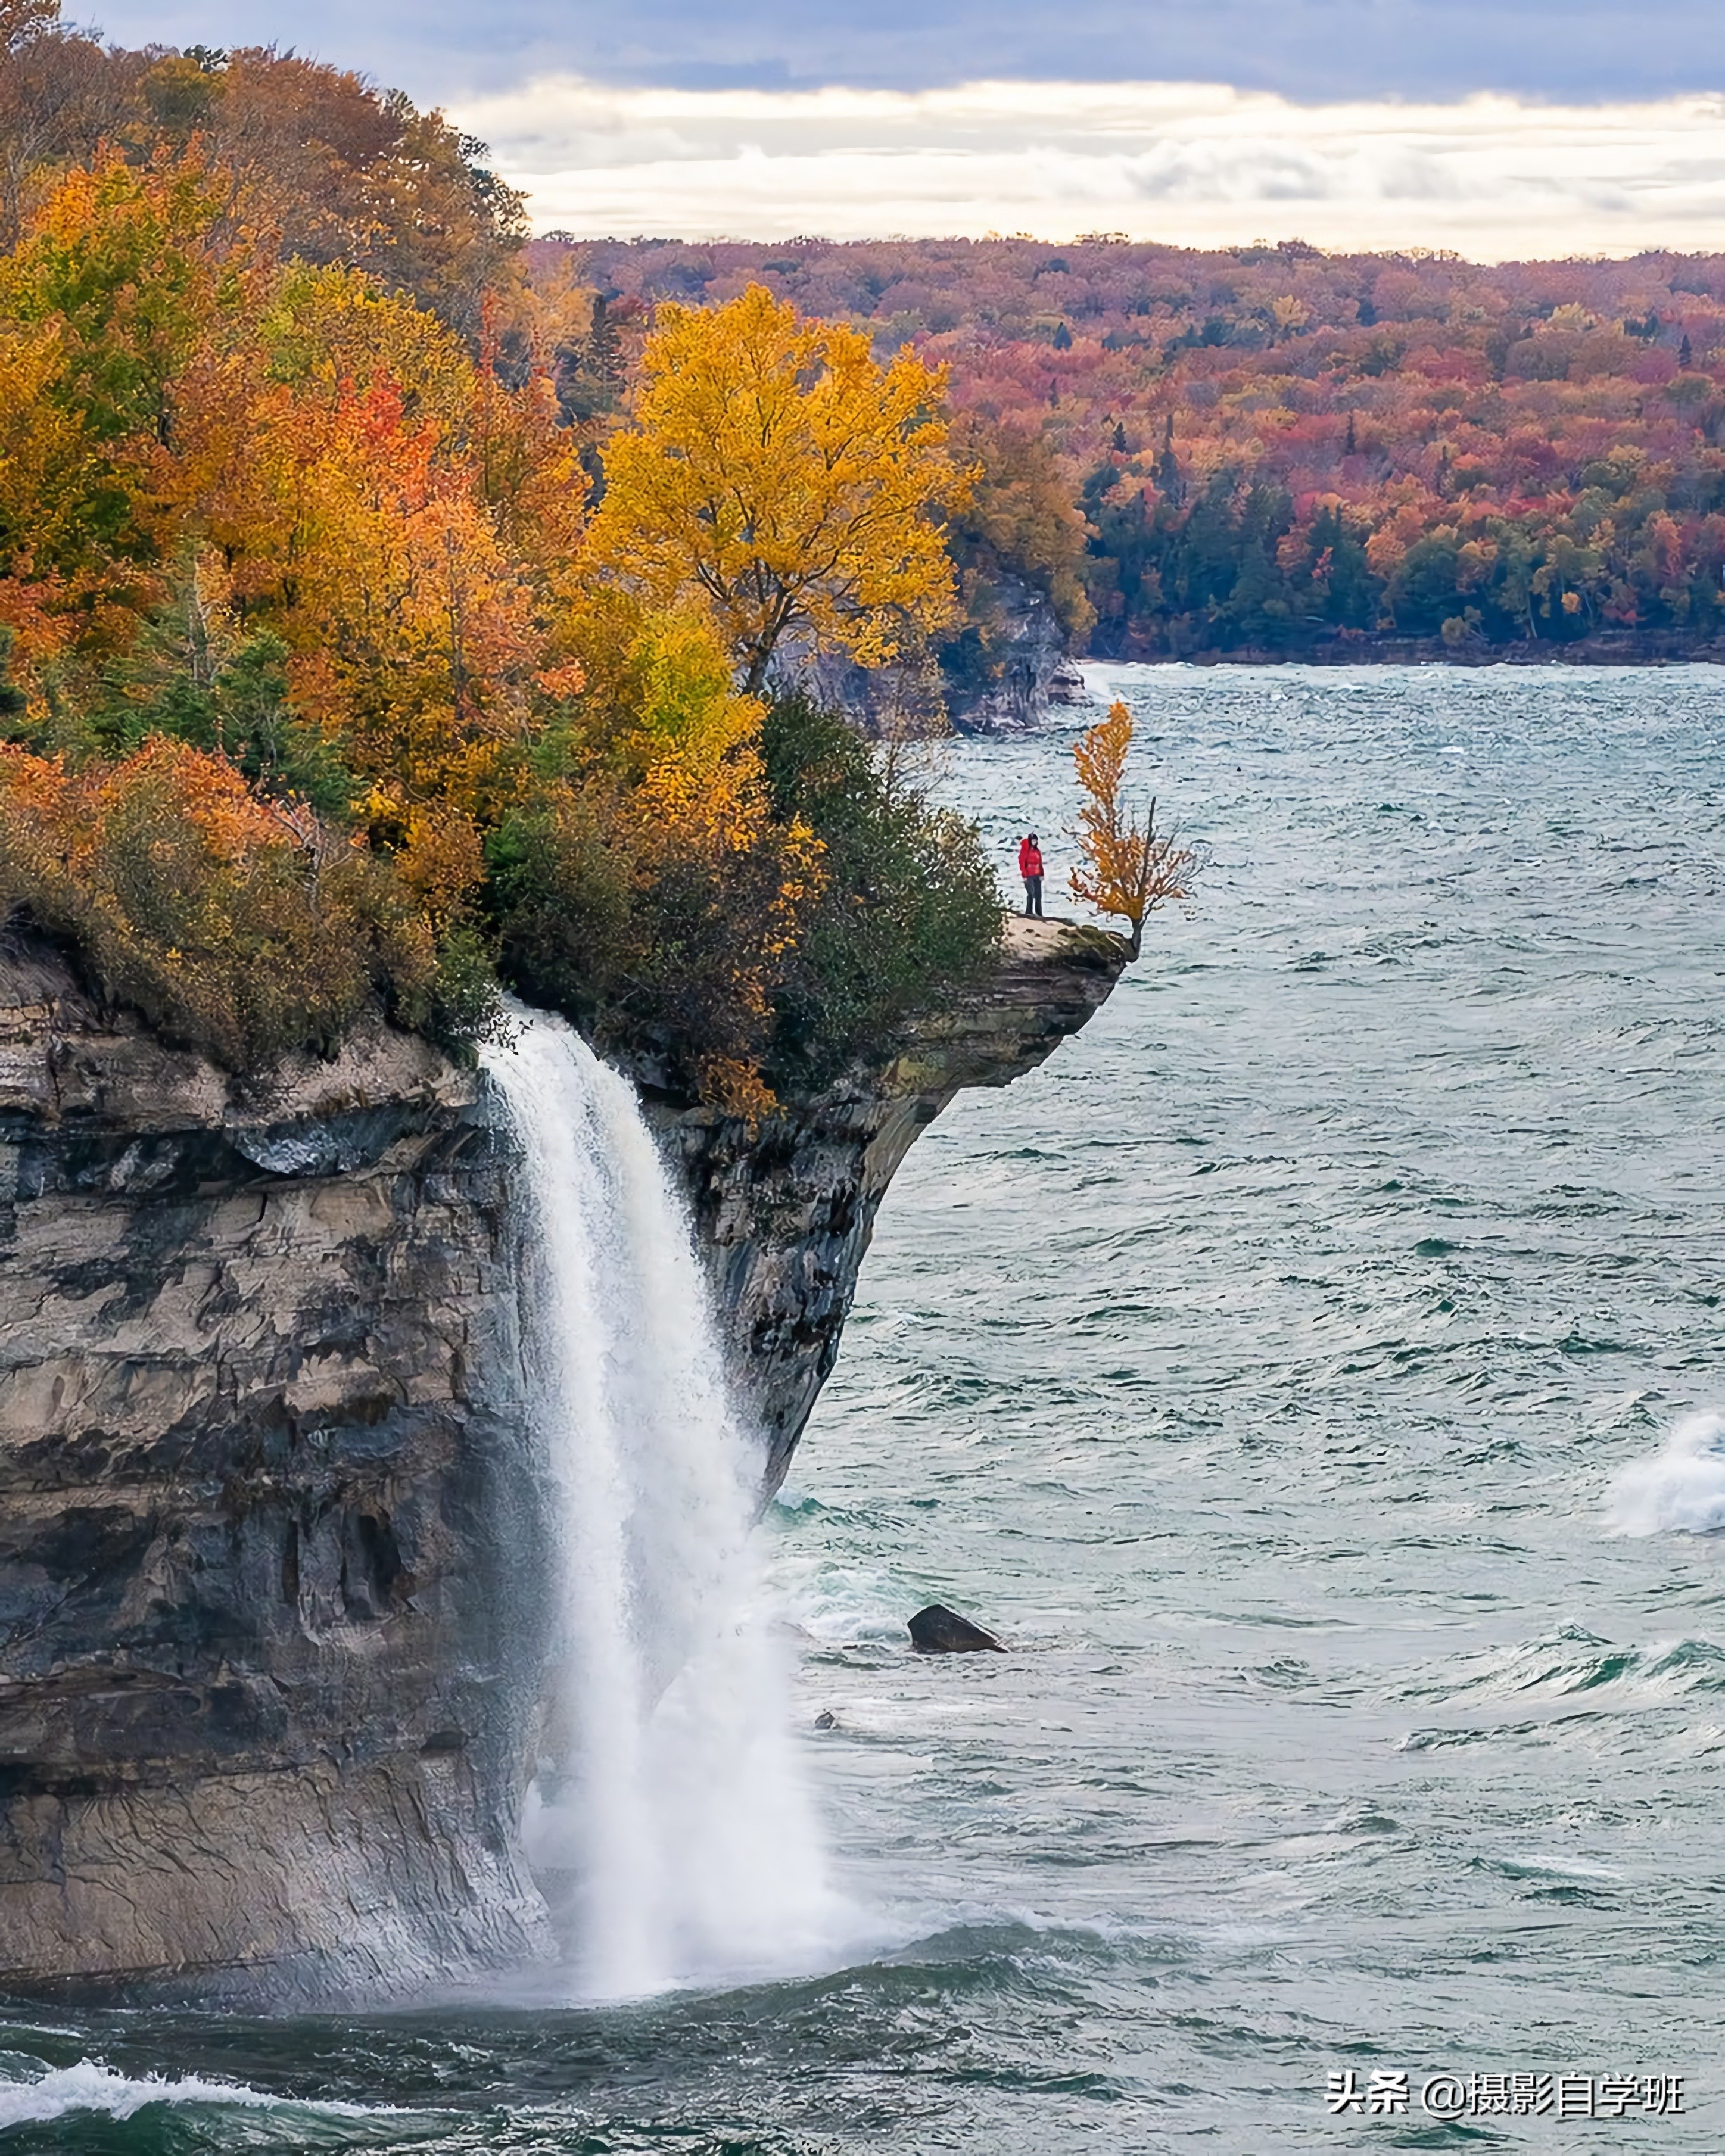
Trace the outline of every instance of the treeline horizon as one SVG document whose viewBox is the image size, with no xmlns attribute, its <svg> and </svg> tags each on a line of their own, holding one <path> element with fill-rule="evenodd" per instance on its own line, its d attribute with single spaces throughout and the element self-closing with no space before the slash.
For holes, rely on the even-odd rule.
<svg viewBox="0 0 1725 2156">
<path fill-rule="evenodd" d="M 1095 234 L 1061 246 L 1028 239 L 788 242 L 572 241 L 549 235 L 525 250 L 532 273 L 572 277 L 596 294 L 593 330 L 572 352 L 567 394 L 593 409 L 656 303 L 719 304 L 756 280 L 808 311 L 865 328 L 882 353 L 905 343 L 949 370 L 951 404 L 986 470 L 973 518 L 957 530 L 977 639 L 987 647 L 991 579 L 1024 578 L 1050 594 L 1076 651 L 1117 659 L 1241 655 L 1360 657 L 1417 644 L 1460 660 L 1523 647 L 1618 646 L 1630 658 L 1700 649 L 1725 634 L 1725 254 L 1650 251 L 1630 258 L 1475 264 L 1443 250 L 1337 254 L 1296 242 L 1203 251 Z"/>
</svg>

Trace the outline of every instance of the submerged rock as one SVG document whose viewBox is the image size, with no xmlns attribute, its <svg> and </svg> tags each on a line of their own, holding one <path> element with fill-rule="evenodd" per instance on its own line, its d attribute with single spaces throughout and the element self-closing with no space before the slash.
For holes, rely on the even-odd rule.
<svg viewBox="0 0 1725 2156">
<path fill-rule="evenodd" d="M 1005 1652 L 1004 1645 L 993 1635 L 942 1604 L 932 1604 L 919 1611 L 908 1620 L 908 1630 L 916 1650 L 929 1655 L 984 1651 Z"/>
</svg>

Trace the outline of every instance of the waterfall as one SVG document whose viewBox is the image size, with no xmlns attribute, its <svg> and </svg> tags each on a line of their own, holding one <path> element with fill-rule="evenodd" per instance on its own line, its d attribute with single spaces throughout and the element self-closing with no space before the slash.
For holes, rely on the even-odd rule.
<svg viewBox="0 0 1725 2156">
<path fill-rule="evenodd" d="M 561 1929 L 581 1994 L 594 1998 L 638 1997 L 671 1985 L 805 1970 L 825 1958 L 839 1905 L 828 1887 L 813 1808 L 789 1729 L 788 1679 L 750 1537 L 761 1463 L 732 1412 L 690 1228 L 631 1088 L 559 1019 L 516 1009 L 513 1040 L 486 1059 L 523 1150 L 526 1224 L 524 1322 L 530 1397 L 553 1520 L 556 1629 L 542 1754 L 523 1827 L 526 1852 Z"/>
</svg>

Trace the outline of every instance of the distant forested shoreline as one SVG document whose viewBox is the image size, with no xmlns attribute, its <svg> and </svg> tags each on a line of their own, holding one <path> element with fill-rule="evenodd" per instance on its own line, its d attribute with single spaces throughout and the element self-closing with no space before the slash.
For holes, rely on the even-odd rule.
<svg viewBox="0 0 1725 2156">
<path fill-rule="evenodd" d="M 1060 247 L 1032 240 L 532 243 L 526 253 L 538 275 L 555 263 L 595 293 L 593 326 L 567 357 L 563 394 L 578 409 L 601 410 L 621 380 L 631 339 L 660 300 L 711 304 L 758 280 L 808 312 L 866 328 L 882 352 L 907 342 L 948 368 L 957 439 L 984 467 L 971 510 L 954 526 L 973 640 L 987 648 L 998 595 L 1027 583 L 1046 595 L 1075 653 L 1103 658 L 1479 659 L 1550 653 L 1630 665 L 1722 654 L 1725 610 L 1725 256 L 1645 254 L 1630 259 L 1474 265 L 1443 253 L 1332 255 L 1297 242 L 1204 253 L 1095 235 Z"/>
</svg>

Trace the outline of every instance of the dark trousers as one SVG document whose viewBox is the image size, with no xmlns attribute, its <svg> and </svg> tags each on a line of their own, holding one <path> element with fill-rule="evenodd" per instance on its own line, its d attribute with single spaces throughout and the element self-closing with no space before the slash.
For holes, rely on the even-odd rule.
<svg viewBox="0 0 1725 2156">
<path fill-rule="evenodd" d="M 1026 917 L 1042 917 L 1042 875 L 1026 875 L 1024 879 L 1025 895 L 1024 914 Z"/>
</svg>

